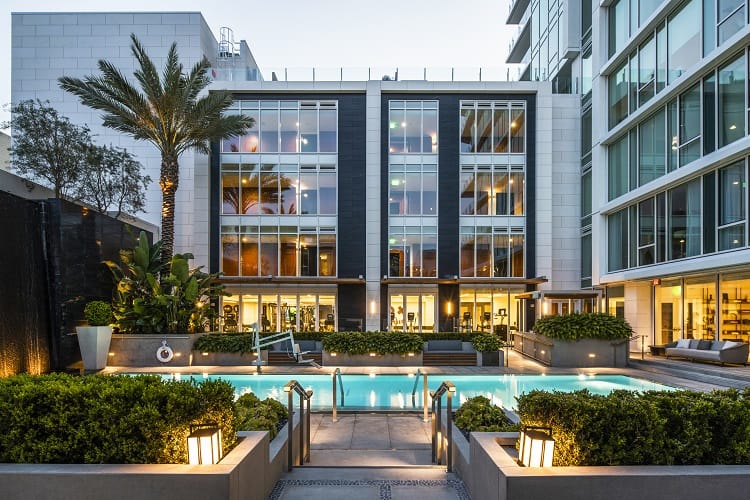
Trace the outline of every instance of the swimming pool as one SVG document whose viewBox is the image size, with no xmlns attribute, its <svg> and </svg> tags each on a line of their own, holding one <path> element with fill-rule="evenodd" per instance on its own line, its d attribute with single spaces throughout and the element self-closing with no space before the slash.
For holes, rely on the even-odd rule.
<svg viewBox="0 0 750 500">
<path fill-rule="evenodd" d="M 571 392 L 585 388 L 596 394 L 605 394 L 620 389 L 637 391 L 656 390 L 672 390 L 673 388 L 645 380 L 618 375 L 433 375 L 428 378 L 428 390 L 435 390 L 443 380 L 449 380 L 455 384 L 458 404 L 471 397 L 483 394 L 496 404 L 508 408 L 516 408 L 516 396 L 535 389 Z M 422 408 L 423 380 L 412 375 L 342 375 L 344 403 L 337 388 L 338 406 L 340 410 L 417 410 Z M 297 380 L 304 388 L 313 390 L 312 410 L 329 410 L 332 406 L 332 375 L 192 375 L 197 380 L 219 378 L 230 382 L 234 387 L 237 395 L 251 392 L 262 399 L 271 397 L 286 404 L 288 395 L 282 391 L 284 386 L 291 379 Z M 162 375 L 167 379 L 179 378 L 186 379 L 191 375 L 170 375 Z M 416 390 L 412 396 L 416 381 Z"/>
</svg>

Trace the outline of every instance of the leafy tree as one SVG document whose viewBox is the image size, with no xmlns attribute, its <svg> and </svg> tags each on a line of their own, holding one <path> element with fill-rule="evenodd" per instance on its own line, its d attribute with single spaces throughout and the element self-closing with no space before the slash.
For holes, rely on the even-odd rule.
<svg viewBox="0 0 750 500">
<path fill-rule="evenodd" d="M 84 126 L 77 126 L 61 115 L 46 101 L 37 100 L 24 100 L 11 108 L 13 116 L 11 122 L 13 133 L 13 144 L 10 148 L 13 168 L 21 175 L 52 187 L 56 199 L 71 194 L 82 173 L 91 140 L 89 129 Z"/>
<path fill-rule="evenodd" d="M 144 211 L 145 201 L 145 195 L 144 191 L 151 180 L 149 176 L 141 175 L 141 165 L 127 150 L 111 146 L 93 146 L 89 148 L 86 159 L 86 175 L 82 176 L 76 187 L 76 197 L 80 200 L 95 206 L 99 211 L 105 213 L 108 209 L 117 210 L 116 218 L 124 211 L 133 214 Z"/>
<path fill-rule="evenodd" d="M 100 76 L 88 76 L 83 79 L 64 77 L 59 80 L 61 88 L 78 96 L 85 105 L 104 112 L 102 125 L 130 135 L 137 140 L 149 141 L 157 147 L 161 154 L 161 166 L 159 182 L 162 193 L 162 262 L 165 266 L 170 263 L 174 248 L 174 224 L 175 196 L 179 183 L 179 154 L 191 149 L 208 154 L 210 142 L 234 135 L 242 135 L 253 123 L 252 119 L 242 115 L 222 115 L 233 101 L 229 91 L 211 91 L 199 96 L 211 82 L 208 75 L 209 63 L 205 57 L 186 74 L 178 58 L 176 44 L 171 44 L 161 76 L 135 35 L 131 35 L 131 50 L 140 67 L 133 73 L 141 89 L 132 85 L 115 65 L 105 60 L 98 61 Z"/>
</svg>

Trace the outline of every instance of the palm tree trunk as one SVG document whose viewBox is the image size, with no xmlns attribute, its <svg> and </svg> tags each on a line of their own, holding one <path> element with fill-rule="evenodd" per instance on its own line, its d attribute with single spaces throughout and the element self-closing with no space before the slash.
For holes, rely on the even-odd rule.
<svg viewBox="0 0 750 500">
<path fill-rule="evenodd" d="M 178 188 L 179 176 L 179 167 L 176 154 L 164 153 L 162 157 L 161 171 L 159 184 L 162 192 L 162 246 L 161 261 L 164 266 L 164 269 L 168 270 L 174 250 L 174 228 L 175 206 L 175 194 Z"/>
</svg>

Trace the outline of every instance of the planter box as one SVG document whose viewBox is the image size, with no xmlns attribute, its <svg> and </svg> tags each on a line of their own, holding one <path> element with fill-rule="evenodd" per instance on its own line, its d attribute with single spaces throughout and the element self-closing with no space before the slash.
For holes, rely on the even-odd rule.
<svg viewBox="0 0 750 500">
<path fill-rule="evenodd" d="M 140 367 L 159 366 L 190 366 L 192 362 L 192 347 L 194 343 L 202 334 L 165 335 L 121 334 L 113 334 L 110 347 L 110 353 L 108 363 L 111 366 Z M 157 351 L 162 345 L 163 340 L 167 340 L 167 345 L 173 350 L 173 358 L 167 362 L 161 362 L 157 357 Z"/>
<path fill-rule="evenodd" d="M 257 357 L 255 352 L 249 353 L 208 352 L 192 350 L 192 366 L 255 366 Z M 261 358 L 264 364 L 267 364 L 268 358 L 268 350 L 261 350 Z"/>
<path fill-rule="evenodd" d="M 747 498 L 747 485 L 750 480 L 750 466 L 617 466 L 526 468 L 516 464 L 514 447 L 518 433 L 472 433 L 470 447 L 470 468 L 456 470 L 466 485 L 472 498 L 480 498 L 484 500 L 531 500 L 543 498 L 566 500 L 585 498 L 589 500 L 633 499 L 648 500 L 678 499 L 683 500 L 704 500 L 708 498 L 719 498 L 723 500 L 739 500 Z"/>
<path fill-rule="evenodd" d="M 323 353 L 323 365 L 332 367 L 339 366 L 422 366 L 422 352 L 414 353 L 414 356 L 395 354 L 380 355 L 370 356 L 369 354 L 361 355 L 352 355 L 340 353 L 333 354 L 324 350 Z"/>
<path fill-rule="evenodd" d="M 104 369 L 107 365 L 112 335 L 112 326 L 78 326 L 76 329 L 80 351 L 83 363 L 84 370 L 99 370 Z"/>
<path fill-rule="evenodd" d="M 545 336 L 532 333 L 515 333 L 514 349 L 547 365 L 557 367 L 623 367 L 627 365 L 628 350 L 627 339 L 608 340 L 590 339 L 585 339 L 574 341 L 551 339 Z"/>
<path fill-rule="evenodd" d="M 503 360 L 504 358 L 504 353 L 501 351 L 491 351 L 487 352 L 481 352 L 480 355 L 481 362 L 481 366 L 486 367 L 495 367 L 504 366 Z"/>
</svg>

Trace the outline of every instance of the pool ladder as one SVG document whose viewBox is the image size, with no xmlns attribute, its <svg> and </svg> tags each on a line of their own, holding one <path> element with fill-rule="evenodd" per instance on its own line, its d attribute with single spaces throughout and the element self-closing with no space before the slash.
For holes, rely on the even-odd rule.
<svg viewBox="0 0 750 500">
<path fill-rule="evenodd" d="M 418 383 L 420 379 L 420 375 L 423 379 L 423 422 L 428 422 L 429 418 L 428 417 L 428 374 L 421 371 L 421 369 L 418 369 L 415 375 L 415 380 L 413 385 L 412 396 L 412 403 L 413 407 L 416 407 L 416 394 Z"/>
</svg>

